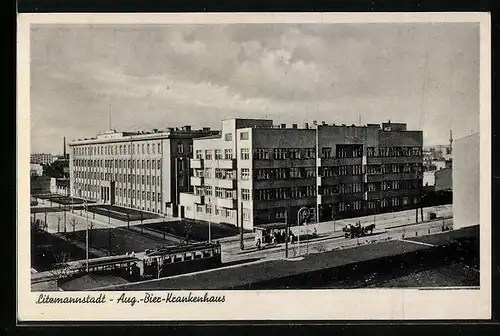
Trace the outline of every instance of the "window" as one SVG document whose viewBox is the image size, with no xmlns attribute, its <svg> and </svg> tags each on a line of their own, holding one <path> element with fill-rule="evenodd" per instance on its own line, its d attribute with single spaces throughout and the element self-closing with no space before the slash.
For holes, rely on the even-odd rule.
<svg viewBox="0 0 500 336">
<path fill-rule="evenodd" d="M 215 187 L 215 196 L 218 198 L 224 198 L 224 191 L 223 189 L 219 187 Z"/>
<path fill-rule="evenodd" d="M 145 144 L 142 144 L 142 149 L 141 153 L 144 154 L 145 154 Z"/>
<path fill-rule="evenodd" d="M 212 196 L 213 194 L 213 187 L 211 186 L 205 186 L 204 194 L 207 196 Z"/>
<path fill-rule="evenodd" d="M 180 144 L 177 144 L 177 151 L 180 155 L 181 154 L 184 152 L 184 147 L 182 143 L 178 143 Z"/>
<path fill-rule="evenodd" d="M 205 150 L 205 159 L 208 160 L 212 160 L 212 150 L 207 150 L 209 149 Z"/>
<path fill-rule="evenodd" d="M 226 133 L 224 136 L 225 141 L 232 141 L 232 133 Z"/>
<path fill-rule="evenodd" d="M 321 152 L 322 158 L 331 158 L 332 154 L 332 148 L 330 147 L 326 147 L 322 148 L 322 154 Z"/>
<path fill-rule="evenodd" d="M 248 132 L 241 132 L 240 135 L 240 140 L 247 140 L 249 139 L 249 135 Z"/>
<path fill-rule="evenodd" d="M 248 160 L 250 159 L 249 150 L 248 148 L 242 148 L 241 151 L 241 159 L 244 160 Z"/>
<path fill-rule="evenodd" d="M 160 169 L 161 169 L 161 160 L 158 160 L 157 163 L 157 168 Z"/>
<path fill-rule="evenodd" d="M 218 149 L 216 149 L 215 152 L 215 160 L 221 160 L 222 158 L 222 150 Z"/>
<path fill-rule="evenodd" d="M 161 154 L 161 146 L 160 142 L 157 146 L 157 150 L 158 154 Z"/>
<path fill-rule="evenodd" d="M 196 150 L 196 154 L 195 158 L 198 159 L 202 159 L 202 150 Z"/>
<path fill-rule="evenodd" d="M 231 160 L 232 158 L 232 149 L 225 149 L 224 154 L 225 160 Z"/>
<path fill-rule="evenodd" d="M 207 204 L 206 206 L 205 204 L 205 212 L 208 214 L 212 214 L 212 206 Z"/>
<path fill-rule="evenodd" d="M 147 154 L 150 154 L 150 144 L 147 144 Z"/>
<path fill-rule="evenodd" d="M 375 157 L 375 147 L 367 147 L 367 157 Z"/>
<path fill-rule="evenodd" d="M 193 146 L 191 143 L 189 146 L 189 153 L 193 153 Z"/>
<path fill-rule="evenodd" d="M 203 210 L 204 206 L 199 204 L 196 204 L 196 212 L 203 212 Z"/>
<path fill-rule="evenodd" d="M 204 177 L 207 178 L 212 178 L 212 169 L 210 168 L 205 168 L 204 171 Z"/>
<path fill-rule="evenodd" d="M 248 201 L 249 199 L 250 201 L 250 190 L 248 189 L 241 189 L 241 196 L 242 200 Z"/>
<path fill-rule="evenodd" d="M 259 148 L 254 150 L 254 157 L 259 160 L 269 160 L 269 153 L 268 149 Z"/>
<path fill-rule="evenodd" d="M 275 148 L 273 151 L 273 156 L 275 160 L 282 160 L 286 159 L 288 155 L 288 151 L 286 149 L 280 148 Z"/>
<path fill-rule="evenodd" d="M 250 213 L 251 215 L 250 209 L 243 208 L 242 210 L 243 214 L 243 220 L 246 221 L 250 221 L 250 216 L 251 218 Z"/>
<path fill-rule="evenodd" d="M 156 160 L 152 160 L 152 169 L 156 169 Z"/>
<path fill-rule="evenodd" d="M 249 180 L 250 173 L 250 169 L 248 168 L 242 168 L 241 171 L 241 179 L 244 180 Z"/>
</svg>

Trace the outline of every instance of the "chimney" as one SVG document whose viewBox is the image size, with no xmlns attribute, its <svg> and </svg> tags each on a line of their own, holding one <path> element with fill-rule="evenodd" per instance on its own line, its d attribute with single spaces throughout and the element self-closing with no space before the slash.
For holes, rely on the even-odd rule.
<svg viewBox="0 0 500 336">
<path fill-rule="evenodd" d="M 189 125 L 187 125 L 183 127 L 183 130 L 186 131 L 190 131 L 191 130 L 191 126 Z"/>
<path fill-rule="evenodd" d="M 203 127 L 202 130 L 205 131 L 210 131 L 210 127 Z"/>
<path fill-rule="evenodd" d="M 158 129 L 154 128 L 156 129 L 153 129 L 153 132 L 156 133 L 158 132 Z"/>
<path fill-rule="evenodd" d="M 298 125 L 296 124 L 292 124 L 292 127 L 293 129 L 297 129 Z"/>
<path fill-rule="evenodd" d="M 284 129 L 286 128 L 286 124 L 281 124 L 281 128 Z"/>
<path fill-rule="evenodd" d="M 325 126 L 326 124 L 326 122 L 324 121 L 322 121 L 322 125 Z"/>
<path fill-rule="evenodd" d="M 313 122 L 314 127 L 315 126 L 317 125 L 317 121 L 315 119 Z"/>
<path fill-rule="evenodd" d="M 63 157 L 65 160 L 66 156 L 66 137 L 63 137 Z"/>
<path fill-rule="evenodd" d="M 309 129 L 309 124 L 308 123 L 304 123 L 304 129 Z"/>
</svg>

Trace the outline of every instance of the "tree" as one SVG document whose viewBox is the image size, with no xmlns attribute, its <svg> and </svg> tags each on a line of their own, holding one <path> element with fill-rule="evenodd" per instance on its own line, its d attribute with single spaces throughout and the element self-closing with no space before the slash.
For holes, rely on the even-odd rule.
<svg viewBox="0 0 500 336">
<path fill-rule="evenodd" d="M 62 278 L 69 273 L 69 266 L 68 262 L 72 259 L 69 253 L 65 252 L 61 252 L 59 253 L 54 253 L 55 262 L 52 266 L 52 267 L 50 271 L 51 274 L 58 279 Z"/>
</svg>

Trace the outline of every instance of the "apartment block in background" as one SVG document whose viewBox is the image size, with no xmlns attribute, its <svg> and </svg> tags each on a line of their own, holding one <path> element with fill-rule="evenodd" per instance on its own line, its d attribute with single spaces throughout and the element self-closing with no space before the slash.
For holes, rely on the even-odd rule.
<svg viewBox="0 0 500 336">
<path fill-rule="evenodd" d="M 284 125 L 274 126 L 272 120 L 249 119 L 223 120 L 220 136 L 195 139 L 193 143 L 192 177 L 193 193 L 181 193 L 181 216 L 191 219 L 226 223 L 250 229 L 257 225 L 285 221 L 285 215 L 290 223 L 297 223 L 297 211 L 303 207 L 310 208 L 311 221 L 323 221 L 360 215 L 414 208 L 419 207 L 422 182 L 422 131 L 407 131 L 406 124 L 388 123 L 363 126 L 329 125 L 325 123 L 310 126 L 306 124 L 300 128 L 295 124 L 290 127 Z"/>
<path fill-rule="evenodd" d="M 205 128 L 201 130 L 192 130 L 189 125 L 182 128 L 173 128 L 163 131 L 154 130 L 150 132 L 123 132 L 109 131 L 98 135 L 94 138 L 77 140 L 69 143 L 70 151 L 70 191 L 72 196 L 79 197 L 99 202 L 137 209 L 150 212 L 176 216 L 179 202 L 179 193 L 190 191 L 190 159 L 192 155 L 192 147 L 194 138 L 217 134 L 218 132 Z"/>
</svg>

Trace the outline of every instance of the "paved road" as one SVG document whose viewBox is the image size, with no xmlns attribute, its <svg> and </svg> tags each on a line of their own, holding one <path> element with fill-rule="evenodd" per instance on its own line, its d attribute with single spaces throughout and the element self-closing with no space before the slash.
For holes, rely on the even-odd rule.
<svg viewBox="0 0 500 336">
<path fill-rule="evenodd" d="M 319 253 L 339 249 L 354 247 L 362 244 L 379 242 L 392 239 L 403 239 L 411 242 L 411 238 L 431 234 L 440 233 L 444 221 L 445 226 L 452 226 L 452 219 L 429 222 L 391 228 L 379 229 L 375 230 L 373 235 L 352 239 L 346 239 L 341 231 L 333 234 L 304 242 L 289 244 L 289 257 L 297 257 L 309 253 Z M 238 249 L 233 249 L 223 246 L 223 253 L 222 258 L 224 263 L 248 259 L 263 258 L 268 259 L 285 258 L 285 244 L 280 244 L 269 249 L 259 250 L 252 248 L 240 254 Z M 422 243 L 415 242 L 417 245 Z"/>
<path fill-rule="evenodd" d="M 324 222 L 317 224 L 311 224 L 306 227 L 291 227 L 291 231 L 297 235 L 300 229 L 304 236 L 307 232 L 312 233 L 316 227 L 318 235 L 336 235 L 338 236 L 343 235 L 342 230 L 343 227 L 349 224 L 355 224 L 358 220 L 364 225 L 374 223 L 376 224 L 376 230 L 386 229 L 398 225 L 411 225 L 415 224 L 415 209 L 405 211 L 353 218 L 334 221 Z M 428 214 L 431 212 L 436 212 L 439 217 L 448 218 L 452 217 L 452 205 L 443 205 L 441 206 L 424 208 L 424 219 L 427 219 Z M 240 245 L 239 240 L 233 240 L 223 244 L 225 251 L 232 253 L 236 253 L 240 251 L 239 247 Z M 244 243 L 247 249 L 255 247 L 255 244 L 253 236 L 247 235 Z M 420 211 L 419 214 L 419 221 L 420 217 Z"/>
</svg>

